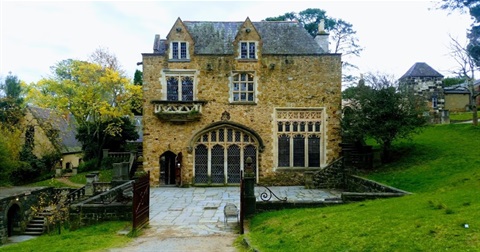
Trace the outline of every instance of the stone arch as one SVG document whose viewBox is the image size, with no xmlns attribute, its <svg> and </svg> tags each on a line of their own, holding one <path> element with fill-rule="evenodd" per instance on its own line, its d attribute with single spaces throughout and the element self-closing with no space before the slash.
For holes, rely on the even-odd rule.
<svg viewBox="0 0 480 252">
<path fill-rule="evenodd" d="M 192 138 L 188 149 L 193 153 L 194 163 L 193 161 L 194 184 L 240 184 L 241 172 L 245 166 L 248 157 L 252 158 L 254 171 L 258 174 L 258 155 L 264 148 L 263 141 L 257 133 L 251 129 L 240 124 L 236 123 L 222 121 L 222 122 L 213 123 L 196 133 Z"/>
<path fill-rule="evenodd" d="M 218 122 L 212 123 L 201 130 L 194 135 L 191 140 L 189 144 L 189 149 L 190 153 L 194 148 L 195 144 L 199 137 L 208 132 L 214 130 L 218 128 L 227 127 L 235 128 L 239 130 L 247 132 L 255 138 L 258 144 L 259 152 L 263 152 L 264 148 L 265 148 L 263 140 L 257 132 L 250 128 L 241 124 L 227 121 L 220 121 L 222 122 Z"/>
<path fill-rule="evenodd" d="M 20 231 L 22 218 L 22 214 L 21 207 L 18 203 L 14 202 L 12 203 L 11 203 L 7 209 L 9 209 L 4 213 L 6 214 L 5 219 L 6 220 L 7 236 L 9 237 L 15 234 L 19 234 L 18 232 Z"/>
</svg>

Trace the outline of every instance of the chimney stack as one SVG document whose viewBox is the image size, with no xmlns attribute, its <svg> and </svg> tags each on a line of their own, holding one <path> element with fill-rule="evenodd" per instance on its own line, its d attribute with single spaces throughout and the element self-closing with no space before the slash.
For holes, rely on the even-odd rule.
<svg viewBox="0 0 480 252">
<path fill-rule="evenodd" d="M 318 30 L 316 35 L 315 40 L 323 51 L 325 53 L 329 53 L 329 35 L 325 30 L 325 21 L 323 18 L 318 25 Z"/>
</svg>

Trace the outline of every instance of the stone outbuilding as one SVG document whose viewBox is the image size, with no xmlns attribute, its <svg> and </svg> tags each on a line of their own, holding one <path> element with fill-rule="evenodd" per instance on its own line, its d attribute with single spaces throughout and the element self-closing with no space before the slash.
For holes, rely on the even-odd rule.
<svg viewBox="0 0 480 252">
<path fill-rule="evenodd" d="M 241 173 L 250 159 L 258 182 L 268 178 L 282 177 L 286 180 L 291 176 L 301 176 L 305 170 L 320 170 L 339 157 L 341 103 L 341 55 L 328 52 L 328 35 L 320 24 L 317 38 L 312 37 L 296 22 L 253 22 L 248 18 L 242 22 L 183 21 L 178 17 L 164 40 L 156 34 L 152 53 L 143 53 L 143 141 L 144 169 L 150 171 L 152 184 L 159 185 L 175 184 L 179 186 L 206 185 L 232 185 L 240 183 Z"/>
</svg>

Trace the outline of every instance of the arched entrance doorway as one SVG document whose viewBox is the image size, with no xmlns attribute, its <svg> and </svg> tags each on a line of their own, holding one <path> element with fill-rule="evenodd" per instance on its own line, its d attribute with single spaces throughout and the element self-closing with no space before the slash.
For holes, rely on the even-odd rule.
<svg viewBox="0 0 480 252">
<path fill-rule="evenodd" d="M 21 215 L 20 212 L 20 208 L 18 204 L 12 204 L 8 210 L 7 215 L 7 236 L 9 237 L 18 233 L 14 233 L 20 228 Z"/>
<path fill-rule="evenodd" d="M 246 157 L 251 157 L 253 161 L 252 166 L 256 175 L 258 172 L 258 155 L 259 149 L 263 148 L 263 145 L 256 134 L 251 130 L 243 126 L 233 123 L 225 123 L 215 124 L 208 127 L 195 136 L 193 140 L 194 162 L 194 183 L 198 185 L 205 184 L 219 185 L 220 184 L 240 184 L 241 172 L 245 166 Z"/>
<path fill-rule="evenodd" d="M 180 172 L 181 158 L 182 154 L 180 153 L 176 154 L 170 151 L 165 151 L 160 157 L 160 184 L 167 185 L 171 185 L 180 184 L 180 176 L 181 176 Z"/>
</svg>

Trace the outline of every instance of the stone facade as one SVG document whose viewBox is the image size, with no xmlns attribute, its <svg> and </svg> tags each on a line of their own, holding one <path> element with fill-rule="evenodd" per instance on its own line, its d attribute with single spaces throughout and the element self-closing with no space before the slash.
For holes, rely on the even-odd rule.
<svg viewBox="0 0 480 252">
<path fill-rule="evenodd" d="M 34 217 L 31 207 L 37 205 L 42 194 L 51 195 L 54 189 L 50 187 L 13 187 L 11 188 L 1 188 L 2 192 L 0 195 L 0 245 L 5 244 L 9 236 L 14 235 L 19 235 L 23 233 L 29 221 Z"/>
<path fill-rule="evenodd" d="M 316 47 L 317 53 L 311 52 L 304 53 L 284 51 L 272 54 L 268 25 L 279 22 L 251 22 L 248 18 L 245 22 L 227 23 L 236 27 L 230 46 L 233 50 L 228 49 L 211 53 L 205 51 L 219 49 L 203 48 L 201 43 L 210 43 L 205 39 L 195 35 L 193 28 L 199 29 L 199 24 L 192 22 L 187 24 L 178 19 L 165 40 L 156 39 L 155 46 L 159 44 L 164 45 L 152 53 L 143 54 L 144 97 L 143 114 L 143 139 L 144 171 L 150 171 L 151 185 L 172 184 L 187 186 L 199 184 L 200 156 L 197 146 L 208 148 L 208 161 L 203 168 L 208 169 L 208 185 L 213 179 L 214 146 L 220 141 L 230 141 L 243 148 L 241 157 L 230 159 L 229 154 L 225 154 L 223 161 L 227 167 L 233 162 L 238 162 L 237 170 L 233 172 L 225 168 L 225 173 L 219 176 L 238 176 L 238 168 L 243 170 L 246 160 L 248 146 L 253 146 L 250 153 L 258 182 L 263 177 L 274 175 L 276 171 L 287 170 L 301 171 L 309 168 L 308 165 L 280 167 L 278 149 L 280 133 L 278 127 L 282 120 L 295 119 L 302 122 L 305 131 L 313 130 L 320 140 L 320 155 L 317 169 L 321 169 L 337 158 L 340 152 L 341 80 L 341 55 L 325 53 Z M 193 77 L 193 99 L 188 101 L 171 101 L 167 96 L 169 84 L 169 76 L 172 72 L 179 75 L 186 74 Z M 172 59 L 172 41 L 187 41 L 188 59 L 182 60 Z M 242 93 L 242 87 L 234 89 L 235 75 L 247 73 L 253 80 L 253 91 Z M 242 59 L 240 45 L 241 41 L 255 41 L 255 58 Z M 283 22 L 279 23 L 289 29 L 304 29 Z M 282 43 L 288 43 L 284 37 L 279 33 L 277 39 Z M 234 180 L 227 180 L 222 184 L 236 184 Z M 207 25 L 226 25 L 220 22 L 212 22 Z M 253 94 L 253 99 L 241 96 Z M 298 44 L 306 39 L 298 38 Z M 289 47 L 279 46 L 276 50 Z M 217 33 L 223 32 L 217 27 Z M 234 96 L 238 90 L 240 96 Z M 225 149 L 232 145 L 225 144 Z M 315 122 L 320 126 L 315 128 Z"/>
</svg>

